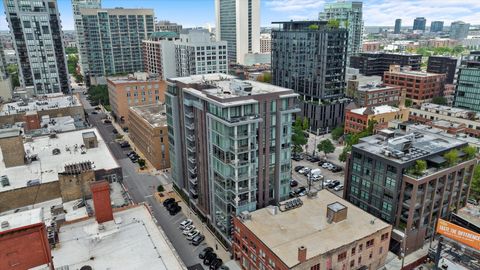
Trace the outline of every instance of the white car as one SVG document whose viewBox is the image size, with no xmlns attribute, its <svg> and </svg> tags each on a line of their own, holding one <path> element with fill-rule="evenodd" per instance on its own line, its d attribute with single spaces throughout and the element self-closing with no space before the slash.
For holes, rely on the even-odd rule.
<svg viewBox="0 0 480 270">
<path fill-rule="evenodd" d="M 340 191 L 344 189 L 344 186 L 341 184 L 337 186 L 333 189 L 336 191 Z"/>
<path fill-rule="evenodd" d="M 188 234 L 196 229 L 194 225 L 190 225 L 188 226 L 183 230 L 183 234 L 185 235 L 189 235 Z"/>
<path fill-rule="evenodd" d="M 187 240 L 193 240 L 193 238 L 194 238 L 201 233 L 200 232 L 199 230 L 194 230 L 190 232 L 187 236 Z"/>
<path fill-rule="evenodd" d="M 304 174 L 306 170 L 310 170 L 309 169 L 308 167 L 306 167 L 302 168 L 302 169 L 298 171 L 298 173 L 303 174 Z"/>
<path fill-rule="evenodd" d="M 191 219 L 187 219 L 183 221 L 180 224 L 180 229 L 183 230 L 188 226 L 193 224 L 193 221 Z"/>
<path fill-rule="evenodd" d="M 327 162 L 323 164 L 322 163 L 322 168 L 323 168 L 327 169 L 330 164 L 331 166 L 331 164 Z"/>
<path fill-rule="evenodd" d="M 315 182 L 320 180 L 323 179 L 324 176 L 322 175 L 315 175 L 311 177 L 311 180 Z"/>
<path fill-rule="evenodd" d="M 328 164 L 327 168 L 328 170 L 332 170 L 335 166 L 332 164 Z"/>
</svg>

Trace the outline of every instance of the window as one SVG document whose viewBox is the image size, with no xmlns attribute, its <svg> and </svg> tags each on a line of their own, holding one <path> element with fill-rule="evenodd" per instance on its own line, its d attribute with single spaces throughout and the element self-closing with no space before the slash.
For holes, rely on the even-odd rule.
<svg viewBox="0 0 480 270">
<path fill-rule="evenodd" d="M 366 248 L 369 248 L 373 246 L 374 244 L 374 239 L 372 239 L 366 242 Z"/>
<path fill-rule="evenodd" d="M 389 233 L 388 232 L 381 235 L 381 241 L 388 240 L 389 236 Z"/>
<path fill-rule="evenodd" d="M 360 244 L 359 247 L 359 252 L 362 252 L 363 248 L 363 244 Z"/>
<path fill-rule="evenodd" d="M 351 255 L 355 255 L 356 251 L 356 250 L 355 246 L 353 249 L 352 247 L 351 254 Z"/>
<path fill-rule="evenodd" d="M 361 255 L 358 259 L 358 265 L 362 264 L 361 263 Z"/>
<path fill-rule="evenodd" d="M 383 252 L 383 247 L 380 247 L 379 250 L 379 254 L 382 254 Z"/>
<path fill-rule="evenodd" d="M 373 258 L 372 257 L 372 253 L 369 254 L 369 259 Z"/>
<path fill-rule="evenodd" d="M 317 265 L 313 265 L 311 268 L 311 270 L 320 270 L 320 264 L 315 264 Z"/>
<path fill-rule="evenodd" d="M 341 253 L 340 253 L 337 258 L 338 263 L 339 262 L 342 261 L 346 259 L 347 252 L 346 251 Z"/>
<path fill-rule="evenodd" d="M 350 262 L 350 266 L 351 268 L 354 267 L 355 262 L 353 261 L 355 260 L 351 260 Z"/>
</svg>

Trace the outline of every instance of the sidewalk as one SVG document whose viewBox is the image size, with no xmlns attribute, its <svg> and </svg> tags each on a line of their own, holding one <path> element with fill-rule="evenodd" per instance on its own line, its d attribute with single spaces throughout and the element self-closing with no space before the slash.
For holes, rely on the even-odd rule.
<svg viewBox="0 0 480 270">
<path fill-rule="evenodd" d="M 412 264 L 419 260 L 428 255 L 428 254 L 430 243 L 428 240 L 424 245 L 423 248 L 416 251 L 407 255 L 405 258 L 404 263 L 404 268 L 410 264 Z M 386 263 L 384 269 L 389 270 L 397 270 L 401 269 L 402 261 L 402 259 L 399 259 L 397 255 L 391 252 L 388 252 Z M 436 246 L 438 242 L 436 240 L 432 242 L 432 247 L 436 247 Z"/>
</svg>

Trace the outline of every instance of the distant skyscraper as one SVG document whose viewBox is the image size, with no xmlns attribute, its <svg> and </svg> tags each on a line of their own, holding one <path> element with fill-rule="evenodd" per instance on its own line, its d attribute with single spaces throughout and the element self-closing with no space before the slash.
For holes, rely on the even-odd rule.
<svg viewBox="0 0 480 270">
<path fill-rule="evenodd" d="M 401 30 L 401 24 L 402 20 L 400 19 L 396 19 L 395 22 L 394 34 L 400 34 Z"/>
<path fill-rule="evenodd" d="M 216 18 L 216 36 L 217 40 L 227 41 L 229 57 L 229 62 L 244 64 L 245 54 L 250 53 L 258 53 L 260 49 L 260 0 L 215 0 Z"/>
<path fill-rule="evenodd" d="M 347 62 L 349 62 L 349 57 L 358 53 L 361 52 L 362 46 L 363 29 L 362 10 L 362 2 L 354 1 L 339 1 L 336 3 L 326 3 L 325 5 L 324 12 L 319 13 L 319 19 L 324 20 L 337 19 L 340 23 L 340 27 L 348 29 L 348 41 L 347 58 Z"/>
<path fill-rule="evenodd" d="M 442 32 L 443 30 L 444 22 L 442 21 L 432 21 L 431 23 L 430 32 Z"/>
<path fill-rule="evenodd" d="M 425 31 L 426 25 L 426 19 L 423 17 L 416 17 L 414 21 L 413 30 L 418 30 Z"/>
<path fill-rule="evenodd" d="M 450 37 L 451 39 L 462 40 L 466 38 L 467 38 L 470 26 L 471 25 L 462 21 L 454 21 L 456 22 L 452 22 L 450 28 Z"/>
<path fill-rule="evenodd" d="M 38 95 L 61 92 L 68 93 L 70 92 L 63 38 L 57 4 L 56 0 L 9 0 L 4 2 L 7 19 L 10 28 L 10 32 L 14 41 L 14 47 L 16 51 L 20 83 L 22 87 L 30 86 L 34 86 L 34 93 Z"/>
<path fill-rule="evenodd" d="M 84 36 L 83 20 L 80 12 L 80 8 L 93 8 L 97 9 L 101 8 L 101 0 L 72 0 L 72 5 L 74 17 L 75 29 L 76 34 L 77 46 L 79 53 L 79 64 L 81 68 L 81 73 L 84 74 L 88 71 L 88 60 L 86 48 L 86 44 Z"/>
<path fill-rule="evenodd" d="M 160 20 L 162 21 L 158 21 L 155 25 L 155 31 L 161 31 L 174 32 L 178 34 L 180 34 L 182 30 L 182 25 L 168 21 L 169 20 Z"/>
<path fill-rule="evenodd" d="M 153 9 L 125 9 L 121 8 L 109 9 L 92 9 L 80 8 L 80 13 L 83 20 L 84 39 L 87 40 L 84 52 L 88 59 L 88 67 L 90 78 L 97 78 L 101 83 L 105 83 L 104 76 L 113 75 L 120 73 L 131 73 L 143 70 L 142 47 L 142 40 L 147 39 L 154 30 L 154 14 Z"/>
</svg>

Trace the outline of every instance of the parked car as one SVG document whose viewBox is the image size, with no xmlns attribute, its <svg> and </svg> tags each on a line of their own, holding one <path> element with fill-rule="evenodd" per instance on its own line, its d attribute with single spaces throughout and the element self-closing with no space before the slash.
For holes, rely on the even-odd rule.
<svg viewBox="0 0 480 270">
<path fill-rule="evenodd" d="M 112 123 L 111 120 L 107 119 L 106 118 L 103 122 L 106 124 L 111 124 Z"/>
<path fill-rule="evenodd" d="M 213 253 L 209 253 L 205 258 L 203 262 L 206 265 L 210 265 L 213 261 L 214 260 L 218 257 L 217 256 L 216 254 L 212 252 Z"/>
<path fill-rule="evenodd" d="M 300 165 L 299 166 L 295 166 L 294 169 L 294 171 L 298 172 L 305 167 Z"/>
<path fill-rule="evenodd" d="M 297 195 L 295 191 L 293 190 L 289 192 L 289 197 L 292 198 L 297 197 Z"/>
<path fill-rule="evenodd" d="M 344 189 L 344 185 L 341 184 L 337 186 L 333 189 L 336 191 L 340 191 Z"/>
<path fill-rule="evenodd" d="M 191 224 L 192 225 L 189 225 L 186 227 L 185 228 L 182 232 L 184 235 L 188 235 L 188 234 L 196 229 L 196 227 L 195 226 Z"/>
<path fill-rule="evenodd" d="M 333 166 L 335 167 L 330 171 L 334 172 L 338 172 L 342 171 L 342 167 L 337 166 Z"/>
<path fill-rule="evenodd" d="M 125 148 L 130 147 L 130 145 L 127 141 L 123 141 L 119 143 L 119 144 L 121 148 Z"/>
<path fill-rule="evenodd" d="M 329 164 L 331 163 L 326 162 L 322 164 L 321 167 L 327 169 Z"/>
<path fill-rule="evenodd" d="M 303 186 L 298 188 L 295 190 L 296 195 L 299 195 L 305 192 L 306 192 L 306 187 Z"/>
<path fill-rule="evenodd" d="M 166 207 L 171 204 L 175 202 L 175 199 L 173 198 L 169 198 L 163 201 L 163 206 Z"/>
<path fill-rule="evenodd" d="M 335 166 L 333 164 L 329 163 L 327 166 L 327 169 L 331 171 L 332 170 L 333 170 Z"/>
<path fill-rule="evenodd" d="M 467 201 L 467 203 L 474 205 L 478 205 L 479 204 L 475 199 L 469 198 Z"/>
<path fill-rule="evenodd" d="M 169 214 L 173 216 L 180 212 L 181 210 L 181 206 L 177 205 L 179 204 L 174 204 L 174 205 L 171 209 L 170 207 Z"/>
<path fill-rule="evenodd" d="M 295 155 L 293 157 L 292 155 L 292 160 L 299 161 L 301 161 L 303 158 L 301 156 Z"/>
<path fill-rule="evenodd" d="M 101 110 L 101 108 L 97 106 L 98 107 L 93 108 L 96 110 Z"/>
<path fill-rule="evenodd" d="M 191 240 L 190 241 L 198 235 L 200 234 L 200 231 L 196 229 L 192 231 L 187 234 L 187 240 Z"/>
<path fill-rule="evenodd" d="M 333 182 L 335 180 L 330 179 L 326 179 L 324 182 L 324 185 L 327 186 Z"/>
<path fill-rule="evenodd" d="M 328 162 L 326 160 L 322 159 L 318 162 L 319 167 L 320 165 L 321 167 L 324 163 Z"/>
<path fill-rule="evenodd" d="M 178 206 L 178 202 L 173 202 L 169 204 L 168 204 L 165 206 L 167 210 L 168 211 L 169 211 L 175 207 L 176 206 Z"/>
<path fill-rule="evenodd" d="M 93 115 L 99 114 L 95 111 L 94 111 L 90 114 L 95 114 Z"/>
<path fill-rule="evenodd" d="M 180 224 L 180 229 L 183 230 L 188 226 L 193 224 L 193 221 L 190 219 L 187 219 L 183 220 Z M 173 199 L 172 197 L 171 199 Z"/>
<path fill-rule="evenodd" d="M 199 255 L 199 259 L 204 259 L 207 254 L 213 252 L 213 248 L 209 247 L 206 247 L 206 249 L 205 247 Z"/>
<path fill-rule="evenodd" d="M 309 160 L 309 161 L 313 163 L 317 162 L 321 159 L 319 157 L 315 156 L 313 157 Z"/>
<path fill-rule="evenodd" d="M 205 236 L 200 234 L 198 235 L 192 239 L 192 244 L 195 246 L 197 246 L 204 241 L 205 237 Z"/>
<path fill-rule="evenodd" d="M 318 175 L 318 174 L 313 176 L 312 175 L 311 180 L 315 182 L 318 181 L 322 180 L 324 177 L 323 175 Z"/>
<path fill-rule="evenodd" d="M 112 131 L 114 134 L 118 134 L 118 131 L 115 129 L 112 130 Z"/>
<path fill-rule="evenodd" d="M 317 169 L 319 168 L 315 169 L 312 169 L 310 172 L 310 174 L 313 176 L 322 174 L 321 173 L 321 169 Z"/>
<path fill-rule="evenodd" d="M 297 181 L 293 179 L 291 179 L 290 182 L 290 187 L 294 187 L 298 186 L 298 181 Z"/>
<path fill-rule="evenodd" d="M 303 174 L 304 174 L 305 170 L 309 170 L 309 168 L 307 167 L 305 167 L 301 169 L 298 171 L 298 173 Z"/>
<path fill-rule="evenodd" d="M 215 270 L 219 269 L 219 268 L 223 263 L 223 262 L 220 258 L 216 258 L 210 265 L 210 270 Z"/>
<path fill-rule="evenodd" d="M 336 180 L 334 181 L 327 186 L 331 189 L 332 189 L 341 184 L 340 183 L 338 180 Z"/>
<path fill-rule="evenodd" d="M 311 170 L 312 169 L 308 168 L 304 170 L 303 175 L 307 176 L 311 171 Z"/>
</svg>

